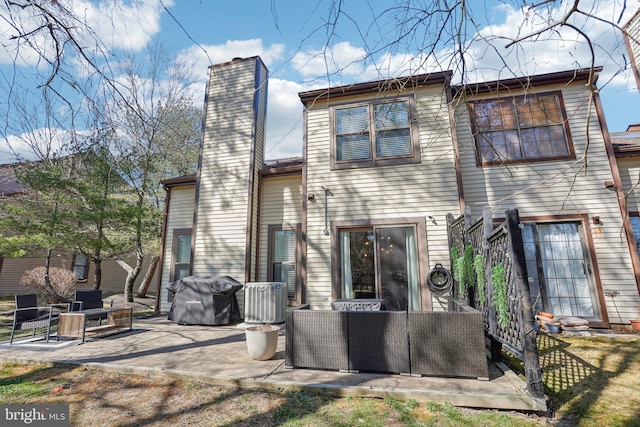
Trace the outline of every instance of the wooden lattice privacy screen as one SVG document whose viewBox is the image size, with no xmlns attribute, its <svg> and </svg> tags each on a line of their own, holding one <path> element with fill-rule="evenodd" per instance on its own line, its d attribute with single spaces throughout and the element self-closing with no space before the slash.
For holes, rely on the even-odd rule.
<svg viewBox="0 0 640 427">
<path fill-rule="evenodd" d="M 518 210 L 506 210 L 503 223 L 494 223 L 491 213 L 491 209 L 488 207 L 483 210 L 483 216 L 473 222 L 469 210 L 463 215 L 455 219 L 452 214 L 447 215 L 449 244 L 452 270 L 456 262 L 452 254 L 457 253 L 459 257 L 463 257 L 468 247 L 473 249 L 473 260 L 480 254 L 484 257 L 485 273 L 484 294 L 485 298 L 481 298 L 480 287 L 477 282 L 477 276 L 469 277 L 462 293 L 458 281 L 453 286 L 454 297 L 482 312 L 485 320 L 485 331 L 491 342 L 491 353 L 494 360 L 499 360 L 502 347 L 523 361 L 530 395 L 536 399 L 544 399 L 544 394 L 534 327 L 534 316 L 529 291 Z M 504 268 L 507 290 L 507 307 L 508 321 L 502 325 L 498 319 L 499 315 L 493 301 L 492 269 L 500 264 Z"/>
</svg>

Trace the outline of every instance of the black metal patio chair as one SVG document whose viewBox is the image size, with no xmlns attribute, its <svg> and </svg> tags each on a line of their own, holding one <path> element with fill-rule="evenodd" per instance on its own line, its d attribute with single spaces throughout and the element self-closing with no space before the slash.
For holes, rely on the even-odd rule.
<svg viewBox="0 0 640 427">
<path fill-rule="evenodd" d="M 51 329 L 51 324 L 57 322 L 59 316 L 53 313 L 53 306 L 38 306 L 36 294 L 26 294 L 24 295 L 16 295 L 15 300 L 16 308 L 14 312 L 14 318 L 9 343 L 13 344 L 14 335 L 17 330 L 27 330 L 32 329 L 32 337 L 34 337 L 37 329 L 46 328 L 46 341 L 49 341 Z"/>
<path fill-rule="evenodd" d="M 102 295 L 102 290 L 76 290 L 74 294 L 74 299 L 70 306 L 69 312 L 78 312 L 86 314 L 87 319 L 95 320 L 99 320 L 100 324 L 107 318 L 109 310 L 113 305 L 113 300 L 103 300 Z M 105 303 L 109 307 L 105 310 L 104 308 Z"/>
</svg>

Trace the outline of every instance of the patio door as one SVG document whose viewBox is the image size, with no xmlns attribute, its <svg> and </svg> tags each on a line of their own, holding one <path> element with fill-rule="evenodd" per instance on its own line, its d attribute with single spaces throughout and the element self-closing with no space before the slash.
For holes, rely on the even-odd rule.
<svg viewBox="0 0 640 427">
<path fill-rule="evenodd" d="M 339 231 L 340 245 L 340 267 L 343 298 L 376 298 L 383 299 L 387 310 L 420 310 L 419 270 L 415 226 L 388 226 Z"/>
<path fill-rule="evenodd" d="M 584 242 L 581 222 L 564 222 L 562 223 L 548 223 L 526 224 L 523 230 L 523 240 L 532 301 L 537 308 L 554 313 L 557 317 L 568 316 L 576 316 L 592 320 L 598 320 L 601 316 L 593 278 L 593 272 L 587 247 Z"/>
</svg>

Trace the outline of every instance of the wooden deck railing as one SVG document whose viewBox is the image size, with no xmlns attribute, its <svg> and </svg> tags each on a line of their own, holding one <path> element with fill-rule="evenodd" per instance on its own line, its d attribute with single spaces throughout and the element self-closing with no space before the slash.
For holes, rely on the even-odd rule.
<svg viewBox="0 0 640 427">
<path fill-rule="evenodd" d="M 454 284 L 454 296 L 480 311 L 483 315 L 485 332 L 491 341 L 491 352 L 493 360 L 499 360 L 502 348 L 524 361 L 528 390 L 533 399 L 545 400 L 534 327 L 534 318 L 529 291 L 519 215 L 517 210 L 506 210 L 504 220 L 498 223 L 493 220 L 490 208 L 484 208 L 482 217 L 472 222 L 469 210 L 459 217 L 447 216 L 450 248 L 457 248 L 452 252 L 463 256 L 468 247 L 472 248 L 473 258 L 479 255 L 484 257 L 485 283 L 477 283 L 477 275 L 469 278 L 467 274 L 463 280 L 468 281 L 464 285 Z M 499 266 L 505 273 L 507 294 L 506 321 L 500 322 L 493 296 L 495 290 L 491 273 L 495 266 Z M 457 260 L 451 259 L 452 267 Z M 480 289 L 484 290 L 482 297 Z"/>
</svg>

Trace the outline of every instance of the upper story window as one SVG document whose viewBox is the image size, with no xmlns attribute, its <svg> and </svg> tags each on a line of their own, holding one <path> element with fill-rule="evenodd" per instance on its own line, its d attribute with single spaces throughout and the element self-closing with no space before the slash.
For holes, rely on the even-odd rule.
<svg viewBox="0 0 640 427">
<path fill-rule="evenodd" d="M 419 148 L 412 118 L 412 102 L 410 98 L 398 100 L 373 102 L 363 104 L 333 107 L 333 117 L 334 123 L 333 130 L 332 157 L 331 161 L 333 169 L 380 166 L 407 163 L 416 163 L 420 161 Z"/>
<path fill-rule="evenodd" d="M 476 144 L 476 154 L 479 165 L 485 165 L 520 162 L 565 159 L 575 157 L 562 100 L 560 93 L 545 93 L 533 95 L 492 99 L 476 101 L 470 104 L 473 117 L 474 132 Z"/>
</svg>

